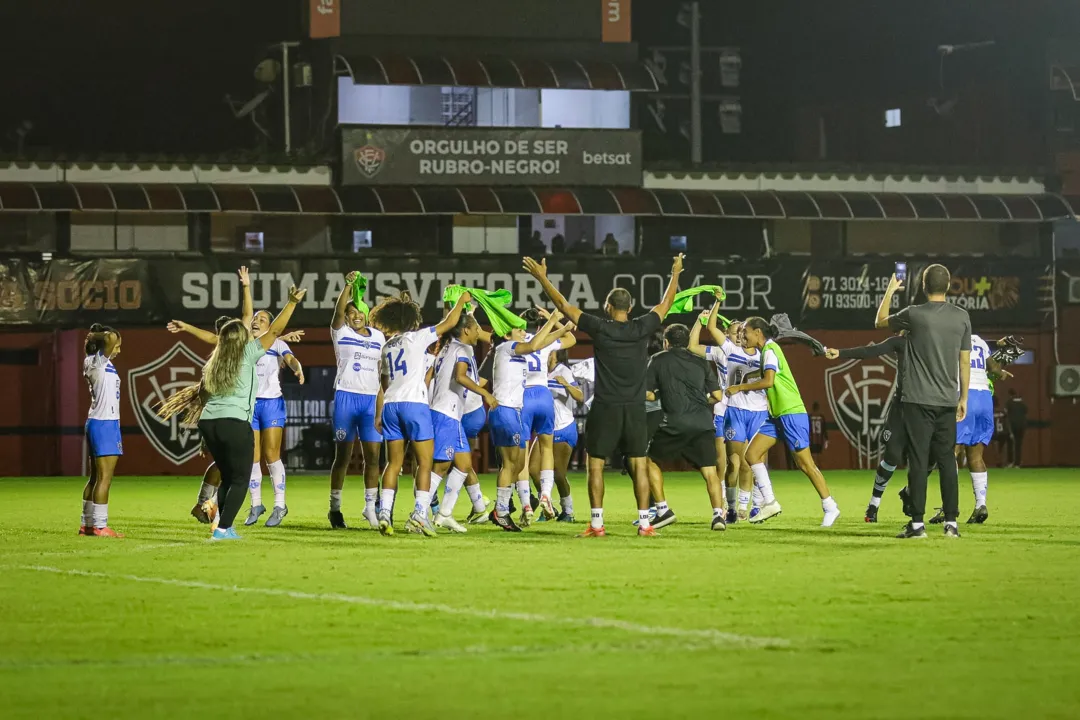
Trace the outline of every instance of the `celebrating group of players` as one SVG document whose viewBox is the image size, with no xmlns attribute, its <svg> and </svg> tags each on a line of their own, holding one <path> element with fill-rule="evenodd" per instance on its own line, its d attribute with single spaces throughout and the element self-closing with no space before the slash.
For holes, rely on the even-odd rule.
<svg viewBox="0 0 1080 720">
<path fill-rule="evenodd" d="M 605 300 L 606 319 L 572 307 L 547 278 L 545 265 L 526 258 L 524 268 L 538 279 L 557 309 L 528 311 L 525 328 L 510 327 L 499 339 L 481 328 L 471 311 L 472 297 L 466 289 L 436 326 L 422 328 L 421 308 L 405 294 L 385 299 L 370 311 L 353 291 L 360 275 L 351 272 L 334 308 L 330 332 L 338 364 L 332 417 L 336 450 L 332 468 L 328 518 L 332 527 L 345 528 L 341 493 L 357 439 L 364 455 L 365 520 L 384 535 L 394 535 L 393 513 L 402 466 L 410 448 L 414 461 L 413 505 L 404 525 L 407 532 L 433 537 L 439 529 L 462 534 L 468 529 L 453 516 L 463 487 L 472 503 L 465 524 L 490 523 L 514 533 L 538 520 L 574 521 L 573 502 L 565 473 L 578 438 L 572 403 L 585 400 L 565 357 L 578 328 L 594 340 L 595 357 L 589 366 L 596 384 L 586 427 L 591 518 L 583 537 L 603 536 L 604 465 L 621 451 L 634 481 L 640 536 L 677 521 L 664 496 L 661 462 L 683 460 L 702 472 L 713 511 L 712 529 L 721 530 L 734 521 L 762 522 L 781 513 L 765 463 L 769 450 L 781 437 L 822 500 L 823 526 L 831 527 L 841 513 L 810 451 L 809 418 L 774 324 L 759 317 L 719 325 L 722 294 L 692 328 L 676 323 L 663 330 L 662 351 L 656 338 L 677 294 L 683 256 L 678 256 L 663 301 L 649 312 L 630 320 L 632 301 L 626 290 L 614 289 Z M 86 339 L 84 369 L 92 395 L 86 431 L 92 465 L 85 491 L 80 535 L 118 536 L 108 525 L 108 490 L 122 446 L 119 429 L 119 376 L 112 362 L 122 347 L 119 332 L 95 325 Z M 272 478 L 274 501 L 266 526 L 278 526 L 286 516 L 285 468 L 279 455 L 286 416 L 278 373 L 286 366 L 304 383 L 303 368 L 288 345 L 303 335 L 302 331 L 273 339 L 257 362 L 248 418 L 256 439 L 249 486 L 251 506 L 245 525 L 255 524 L 266 511 L 261 494 L 264 461 Z M 489 428 L 500 462 L 494 508 L 482 492 L 472 464 L 472 451 L 483 427 Z M 207 470 L 192 515 L 214 525 L 221 475 L 213 465 Z M 886 483 L 899 462 L 904 440 L 897 438 L 885 452 L 866 519 L 873 522 Z M 980 403 L 958 444 L 981 450 L 993 429 L 992 412 L 986 429 Z M 973 521 L 985 521 L 985 469 L 979 451 L 967 451 L 978 505 Z M 273 318 L 267 312 L 252 313 L 247 270 L 239 271 L 254 339 L 268 332 Z M 893 339 L 866 350 L 827 351 L 830 358 L 903 351 L 901 341 Z M 975 362 L 989 363 L 990 351 L 976 336 L 971 392 L 985 391 Z M 489 354 L 490 382 L 477 370 L 475 344 L 501 340 Z M 175 320 L 168 327 L 216 345 L 218 335 Z M 716 344 L 701 344 L 702 328 Z M 551 499 L 558 485 L 560 512 Z M 521 512 L 513 518 L 515 490 Z M 532 496 L 530 474 L 539 492 Z M 446 480 L 441 504 L 437 491 Z"/>
</svg>

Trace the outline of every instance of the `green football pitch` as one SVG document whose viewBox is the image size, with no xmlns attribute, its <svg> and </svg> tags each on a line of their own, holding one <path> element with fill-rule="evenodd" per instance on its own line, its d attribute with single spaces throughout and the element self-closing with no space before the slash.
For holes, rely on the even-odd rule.
<svg viewBox="0 0 1080 720">
<path fill-rule="evenodd" d="M 289 479 L 289 516 L 280 529 L 239 527 L 243 542 L 209 544 L 207 530 L 188 515 L 199 481 L 191 478 L 120 478 L 114 482 L 110 525 L 128 536 L 121 540 L 77 537 L 80 479 L 0 478 L 0 716 L 5 718 L 378 717 L 568 717 L 1080 718 L 1080 591 L 1080 470 L 992 470 L 989 523 L 961 528 L 961 540 L 946 540 L 935 525 L 927 541 L 894 540 L 902 522 L 894 487 L 886 497 L 878 526 L 862 522 L 871 480 L 868 473 L 830 472 L 827 477 L 844 513 L 833 530 L 820 529 L 820 503 L 801 475 L 776 473 L 776 490 L 785 512 L 762 527 L 736 525 L 724 533 L 709 532 L 705 490 L 695 475 L 669 477 L 669 500 L 681 520 L 655 538 L 636 538 L 628 480 L 609 477 L 607 539 L 574 539 L 585 524 L 540 524 L 518 536 L 479 526 L 463 536 L 385 538 L 361 528 L 362 488 L 355 478 L 345 489 L 345 512 L 355 529 L 331 532 L 325 519 L 327 484 L 325 477 Z M 589 514 L 582 476 L 574 476 L 577 517 Z M 972 505 L 967 473 L 961 471 L 963 521 Z"/>
</svg>

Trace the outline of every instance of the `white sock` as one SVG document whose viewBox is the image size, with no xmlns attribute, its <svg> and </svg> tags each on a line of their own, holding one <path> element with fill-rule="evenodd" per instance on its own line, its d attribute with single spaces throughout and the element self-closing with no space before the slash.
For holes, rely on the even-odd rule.
<svg viewBox="0 0 1080 720">
<path fill-rule="evenodd" d="M 94 504 L 92 500 L 83 500 L 81 525 L 85 527 L 93 527 L 93 510 Z"/>
<path fill-rule="evenodd" d="M 381 492 L 381 510 L 388 513 L 392 512 L 396 491 L 393 489 L 383 489 Z"/>
<path fill-rule="evenodd" d="M 738 487 L 736 486 L 725 488 L 725 496 L 728 508 L 736 505 L 738 500 Z"/>
<path fill-rule="evenodd" d="M 554 487 L 554 470 L 541 470 L 539 474 L 541 487 L 540 492 L 541 496 L 550 498 Z"/>
<path fill-rule="evenodd" d="M 880 507 L 882 497 L 872 496 L 870 500 L 870 505 L 876 507 Z"/>
<path fill-rule="evenodd" d="M 528 480 L 520 480 L 516 482 L 516 489 L 519 500 L 523 509 L 527 507 L 531 508 L 530 488 L 530 484 Z"/>
<path fill-rule="evenodd" d="M 973 472 L 970 473 L 972 482 L 973 491 L 975 499 L 975 506 L 978 507 L 986 505 L 987 490 L 988 484 L 988 473 L 984 471 L 979 473 Z"/>
<path fill-rule="evenodd" d="M 437 494 L 439 489 L 441 486 L 443 478 L 434 472 L 430 472 L 430 491 L 428 508 L 430 505 L 430 498 L 434 498 Z"/>
<path fill-rule="evenodd" d="M 483 494 L 480 485 L 478 484 L 466 486 L 466 490 L 472 503 L 473 510 L 477 512 L 483 511 L 486 507 L 483 498 Z"/>
<path fill-rule="evenodd" d="M 591 518 L 590 525 L 594 528 L 599 529 L 604 527 L 603 514 L 603 508 L 591 508 Z M 646 521 L 647 519 L 647 512 L 646 514 Z"/>
<path fill-rule="evenodd" d="M 108 504 L 101 504 L 93 503 L 92 509 L 93 525 L 94 529 L 101 529 L 107 527 L 108 515 Z"/>
<path fill-rule="evenodd" d="M 364 512 L 366 513 L 370 511 L 374 512 L 378 499 L 379 492 L 378 488 L 365 488 L 365 505 Z"/>
<path fill-rule="evenodd" d="M 431 491 L 423 491 L 417 490 L 415 491 L 414 508 L 414 513 L 420 517 L 425 517 L 430 508 L 432 495 Z"/>
<path fill-rule="evenodd" d="M 664 501 L 657 502 L 655 507 L 657 515 L 661 515 L 669 510 L 668 502 Z"/>
<path fill-rule="evenodd" d="M 713 510 L 713 517 L 724 516 L 725 514 L 724 509 L 722 508 L 718 508 L 714 507 Z"/>
<path fill-rule="evenodd" d="M 740 490 L 738 494 L 738 509 L 745 511 L 748 507 L 751 500 L 751 492 L 747 491 L 742 491 Z"/>
<path fill-rule="evenodd" d="M 262 473 L 260 463 L 254 463 L 252 466 L 249 485 L 252 508 L 262 504 L 261 493 Z"/>
<path fill-rule="evenodd" d="M 216 493 L 218 488 L 205 482 L 204 481 L 201 485 L 198 501 L 200 504 L 212 498 Z"/>
<path fill-rule="evenodd" d="M 639 529 L 644 528 L 649 528 L 651 524 L 649 518 L 650 513 L 649 510 L 639 510 Z"/>
<path fill-rule="evenodd" d="M 563 512 L 568 515 L 572 516 L 574 511 L 573 508 L 573 502 L 571 494 L 561 498 L 560 502 Z"/>
<path fill-rule="evenodd" d="M 755 484 L 752 491 L 753 505 L 756 507 L 761 507 L 764 503 L 763 496 L 759 487 Z"/>
<path fill-rule="evenodd" d="M 919 523 L 913 522 L 911 524 L 913 530 L 918 530 L 923 528 L 924 527 L 924 523 L 920 522 Z"/>
<path fill-rule="evenodd" d="M 835 501 L 830 495 L 829 497 L 822 499 L 821 503 L 823 511 L 827 513 L 838 509 L 837 503 Z"/>
<path fill-rule="evenodd" d="M 447 477 L 445 490 L 440 509 L 440 514 L 448 517 L 452 515 L 454 508 L 459 497 L 461 489 L 468 477 L 468 474 L 454 467 Z"/>
<path fill-rule="evenodd" d="M 755 484 L 759 489 L 762 495 L 762 504 L 766 505 L 776 501 L 773 492 L 772 485 L 766 465 L 763 463 L 758 463 L 751 466 L 751 470 L 754 477 Z"/>
<path fill-rule="evenodd" d="M 330 489 L 330 504 L 329 508 L 331 512 L 341 512 L 342 493 L 342 489 Z"/>
<path fill-rule="evenodd" d="M 509 505 L 513 491 L 513 487 L 498 487 L 497 489 L 496 512 L 498 516 L 506 516 L 509 512 Z"/>
<path fill-rule="evenodd" d="M 285 508 L 286 473 L 284 464 L 280 459 L 269 465 L 269 473 L 272 481 L 274 493 L 274 508 Z"/>
</svg>

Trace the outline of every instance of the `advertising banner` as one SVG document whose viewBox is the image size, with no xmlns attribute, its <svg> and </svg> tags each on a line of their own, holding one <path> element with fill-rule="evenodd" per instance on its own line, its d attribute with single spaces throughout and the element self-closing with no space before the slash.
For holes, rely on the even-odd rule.
<svg viewBox="0 0 1080 720">
<path fill-rule="evenodd" d="M 595 185 L 610 186 L 640 186 L 642 182 L 641 132 L 634 130 L 400 127 L 349 127 L 342 130 L 342 185 L 545 185 L 572 187 Z"/>
<path fill-rule="evenodd" d="M 341 0 L 309 0 L 309 34 L 312 39 L 320 39 L 337 37 L 341 35 Z"/>
<path fill-rule="evenodd" d="M 422 307 L 428 323 L 441 318 L 444 287 L 457 284 L 491 290 L 508 288 L 514 296 L 513 309 L 519 312 L 545 302 L 538 282 L 522 270 L 519 256 L 463 255 L 445 257 L 251 258 L 215 255 L 189 259 L 68 259 L 48 261 L 0 260 L 0 326 L 86 327 L 95 322 L 123 327 L 158 325 L 177 319 L 209 326 L 220 316 L 239 312 L 241 295 L 236 269 L 244 263 L 250 267 L 255 308 L 274 311 L 285 304 L 290 285 L 305 287 L 308 292 L 292 323 L 298 326 L 326 326 L 349 271 L 357 270 L 369 278 L 366 302 L 373 306 L 381 299 L 406 290 Z M 724 312 L 732 318 L 786 312 L 800 329 L 869 329 L 893 268 L 893 261 L 808 261 L 802 258 L 782 258 L 756 263 L 689 260 L 681 285 L 720 284 L 728 292 Z M 1048 268 L 1039 260 L 970 260 L 950 263 L 954 276 L 948 299 L 969 311 L 974 328 L 1032 328 L 1041 326 L 1049 306 L 1042 294 Z M 601 312 L 605 296 L 614 286 L 629 289 L 639 313 L 660 302 L 671 265 L 667 258 L 610 258 L 598 256 L 558 256 L 548 258 L 549 276 L 569 301 L 590 312 Z M 894 311 L 911 300 L 910 293 L 894 299 Z M 916 277 L 922 265 L 908 261 L 910 276 Z"/>
<path fill-rule="evenodd" d="M 624 43 L 631 42 L 631 0 L 600 0 L 602 7 L 602 41 L 606 43 Z"/>
</svg>

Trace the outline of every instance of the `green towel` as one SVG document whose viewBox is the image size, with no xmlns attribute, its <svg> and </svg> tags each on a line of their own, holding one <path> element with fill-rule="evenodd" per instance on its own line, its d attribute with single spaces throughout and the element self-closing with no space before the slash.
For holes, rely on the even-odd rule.
<svg viewBox="0 0 1080 720">
<path fill-rule="evenodd" d="M 507 309 L 512 301 L 512 294 L 506 289 L 494 291 L 479 290 L 457 285 L 447 286 L 442 299 L 446 303 L 456 303 L 458 299 L 463 293 L 468 292 L 479 307 L 484 310 L 494 334 L 503 338 L 512 328 L 526 328 L 526 321 Z"/>
<path fill-rule="evenodd" d="M 370 311 L 369 306 L 365 303 L 363 299 L 365 295 L 368 279 L 362 274 L 358 273 L 357 277 L 353 284 L 353 302 L 359 311 L 363 313 L 366 317 L 370 317 Z"/>
<path fill-rule="evenodd" d="M 668 314 L 680 314 L 694 312 L 694 301 L 697 295 L 706 293 L 710 294 L 714 294 L 719 290 L 721 302 L 724 300 L 725 294 L 721 286 L 715 285 L 701 285 L 682 291 L 677 294 L 670 310 Z"/>
</svg>

